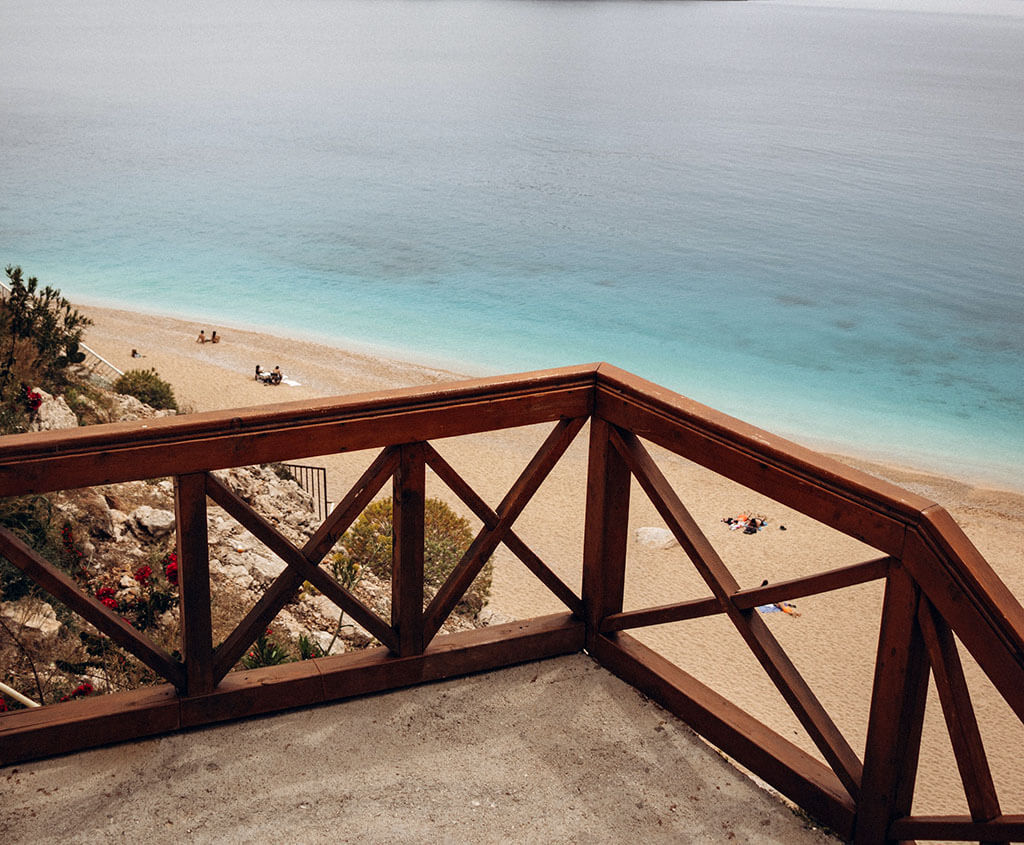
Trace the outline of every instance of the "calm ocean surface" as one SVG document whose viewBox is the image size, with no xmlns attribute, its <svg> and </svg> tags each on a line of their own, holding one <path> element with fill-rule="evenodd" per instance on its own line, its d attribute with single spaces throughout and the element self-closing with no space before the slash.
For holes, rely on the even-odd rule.
<svg viewBox="0 0 1024 845">
<path fill-rule="evenodd" d="M 510 2 L 506 0 L 212 0 L 206 3 L 0 0 L 5 49 L 0 54 L 0 264 L 18 264 L 73 299 L 185 316 L 204 326 L 249 325 L 480 373 L 606 360 L 782 434 L 810 443 L 1024 488 L 1024 1 L 926 2 L 888 12 L 881 3 Z"/>
</svg>

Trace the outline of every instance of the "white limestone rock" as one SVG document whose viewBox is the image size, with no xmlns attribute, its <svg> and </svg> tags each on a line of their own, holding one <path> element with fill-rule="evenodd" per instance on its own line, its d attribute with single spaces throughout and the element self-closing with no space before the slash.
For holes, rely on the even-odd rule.
<svg viewBox="0 0 1024 845">
<path fill-rule="evenodd" d="M 42 402 L 34 414 L 29 426 L 29 431 L 45 431 L 77 428 L 79 424 L 78 418 L 67 404 L 63 396 L 54 396 L 39 388 L 32 389 L 41 396 Z"/>
<path fill-rule="evenodd" d="M 142 505 L 134 510 L 130 516 L 131 524 L 137 529 L 135 533 L 155 539 L 169 535 L 175 528 L 175 516 L 173 512 L 154 508 L 147 505 Z"/>
<path fill-rule="evenodd" d="M 157 411 L 134 396 L 127 394 L 111 393 L 110 398 L 114 406 L 111 413 L 111 418 L 122 421 L 132 421 L 157 417 Z"/>
<path fill-rule="evenodd" d="M 324 653 L 324 656 L 344 653 L 345 649 L 345 642 L 342 637 L 334 638 L 333 631 L 310 631 L 308 637 L 315 642 Z"/>
<path fill-rule="evenodd" d="M 27 646 L 44 648 L 58 637 L 63 626 L 59 621 L 52 606 L 45 602 L 32 598 L 25 598 L 17 601 L 0 603 L 0 615 L 8 626 L 12 628 Z"/>
<path fill-rule="evenodd" d="M 211 560 L 211 571 L 233 582 L 239 586 L 246 589 L 253 587 L 255 581 L 247 568 L 243 565 L 217 564 L 215 566 L 215 561 Z"/>
<path fill-rule="evenodd" d="M 231 553 L 225 557 L 227 563 L 236 565 L 240 562 L 246 568 L 255 581 L 265 584 L 270 584 L 287 568 L 283 561 L 275 556 L 266 556 L 250 552 L 239 555 Z"/>
<path fill-rule="evenodd" d="M 494 626 L 504 624 L 515 621 L 513 618 L 499 612 L 486 606 L 481 609 L 476 618 L 478 623 L 482 626 Z"/>
</svg>

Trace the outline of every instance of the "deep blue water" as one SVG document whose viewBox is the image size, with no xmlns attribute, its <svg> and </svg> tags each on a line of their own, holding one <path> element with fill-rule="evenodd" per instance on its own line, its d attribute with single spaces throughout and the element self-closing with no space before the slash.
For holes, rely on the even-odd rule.
<svg viewBox="0 0 1024 845">
<path fill-rule="evenodd" d="M 532 2 L 505 0 L 212 0 L 206 3 L 0 1 L 6 48 L 0 52 L 0 263 L 16 263 L 73 299 L 187 316 L 206 324 L 252 325 L 483 373 L 606 360 L 762 426 L 810 443 L 1024 487 L 1024 2 L 918 1 L 913 9 L 845 8 L 824 3 Z"/>
</svg>

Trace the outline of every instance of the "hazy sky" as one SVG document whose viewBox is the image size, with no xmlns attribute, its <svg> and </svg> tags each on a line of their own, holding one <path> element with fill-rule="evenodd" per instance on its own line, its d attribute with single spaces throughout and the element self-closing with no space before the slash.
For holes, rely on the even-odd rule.
<svg viewBox="0 0 1024 845">
<path fill-rule="evenodd" d="M 865 9 L 903 11 L 921 11 L 943 13 L 1001 15 L 1024 17 L 1024 0 L 751 0 L 755 2 L 768 3 L 775 5 L 804 6 L 831 8 Z"/>
</svg>

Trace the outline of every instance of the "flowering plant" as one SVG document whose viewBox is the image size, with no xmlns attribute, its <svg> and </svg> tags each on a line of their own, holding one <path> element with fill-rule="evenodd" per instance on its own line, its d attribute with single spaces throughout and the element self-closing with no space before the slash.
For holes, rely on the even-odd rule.
<svg viewBox="0 0 1024 845">
<path fill-rule="evenodd" d="M 100 600 L 104 605 L 113 610 L 119 609 L 119 604 L 116 598 L 116 591 L 111 587 L 105 586 L 100 588 L 96 592 L 96 598 Z"/>
<path fill-rule="evenodd" d="M 84 682 L 80 684 L 72 691 L 60 699 L 61 702 L 65 702 L 73 699 L 90 695 L 94 691 L 91 683 L 87 682 Z"/>
<path fill-rule="evenodd" d="M 85 565 L 85 554 L 75 538 L 71 522 L 64 522 L 61 531 L 60 563 L 64 569 L 79 578 L 88 578 L 89 573 Z"/>
<path fill-rule="evenodd" d="M 42 397 L 40 393 L 34 390 L 29 387 L 25 387 L 25 402 L 29 412 L 34 414 L 42 404 Z"/>
<path fill-rule="evenodd" d="M 178 558 L 176 552 L 168 552 L 162 560 L 164 575 L 169 584 L 173 586 L 178 586 Z"/>
<path fill-rule="evenodd" d="M 145 630 L 153 626 L 158 615 L 172 607 L 175 602 L 175 589 L 177 585 L 177 555 L 170 551 L 157 563 L 140 565 L 131 575 L 140 587 L 136 593 L 131 590 L 121 591 L 118 599 L 118 590 L 110 586 L 101 586 L 94 595 L 107 607 L 122 614 L 133 626 L 140 630 Z"/>
<path fill-rule="evenodd" d="M 273 632 L 271 628 L 267 628 L 265 632 L 258 637 L 241 662 L 245 667 L 249 669 L 282 664 L 292 659 L 284 647 L 273 639 Z"/>
</svg>

